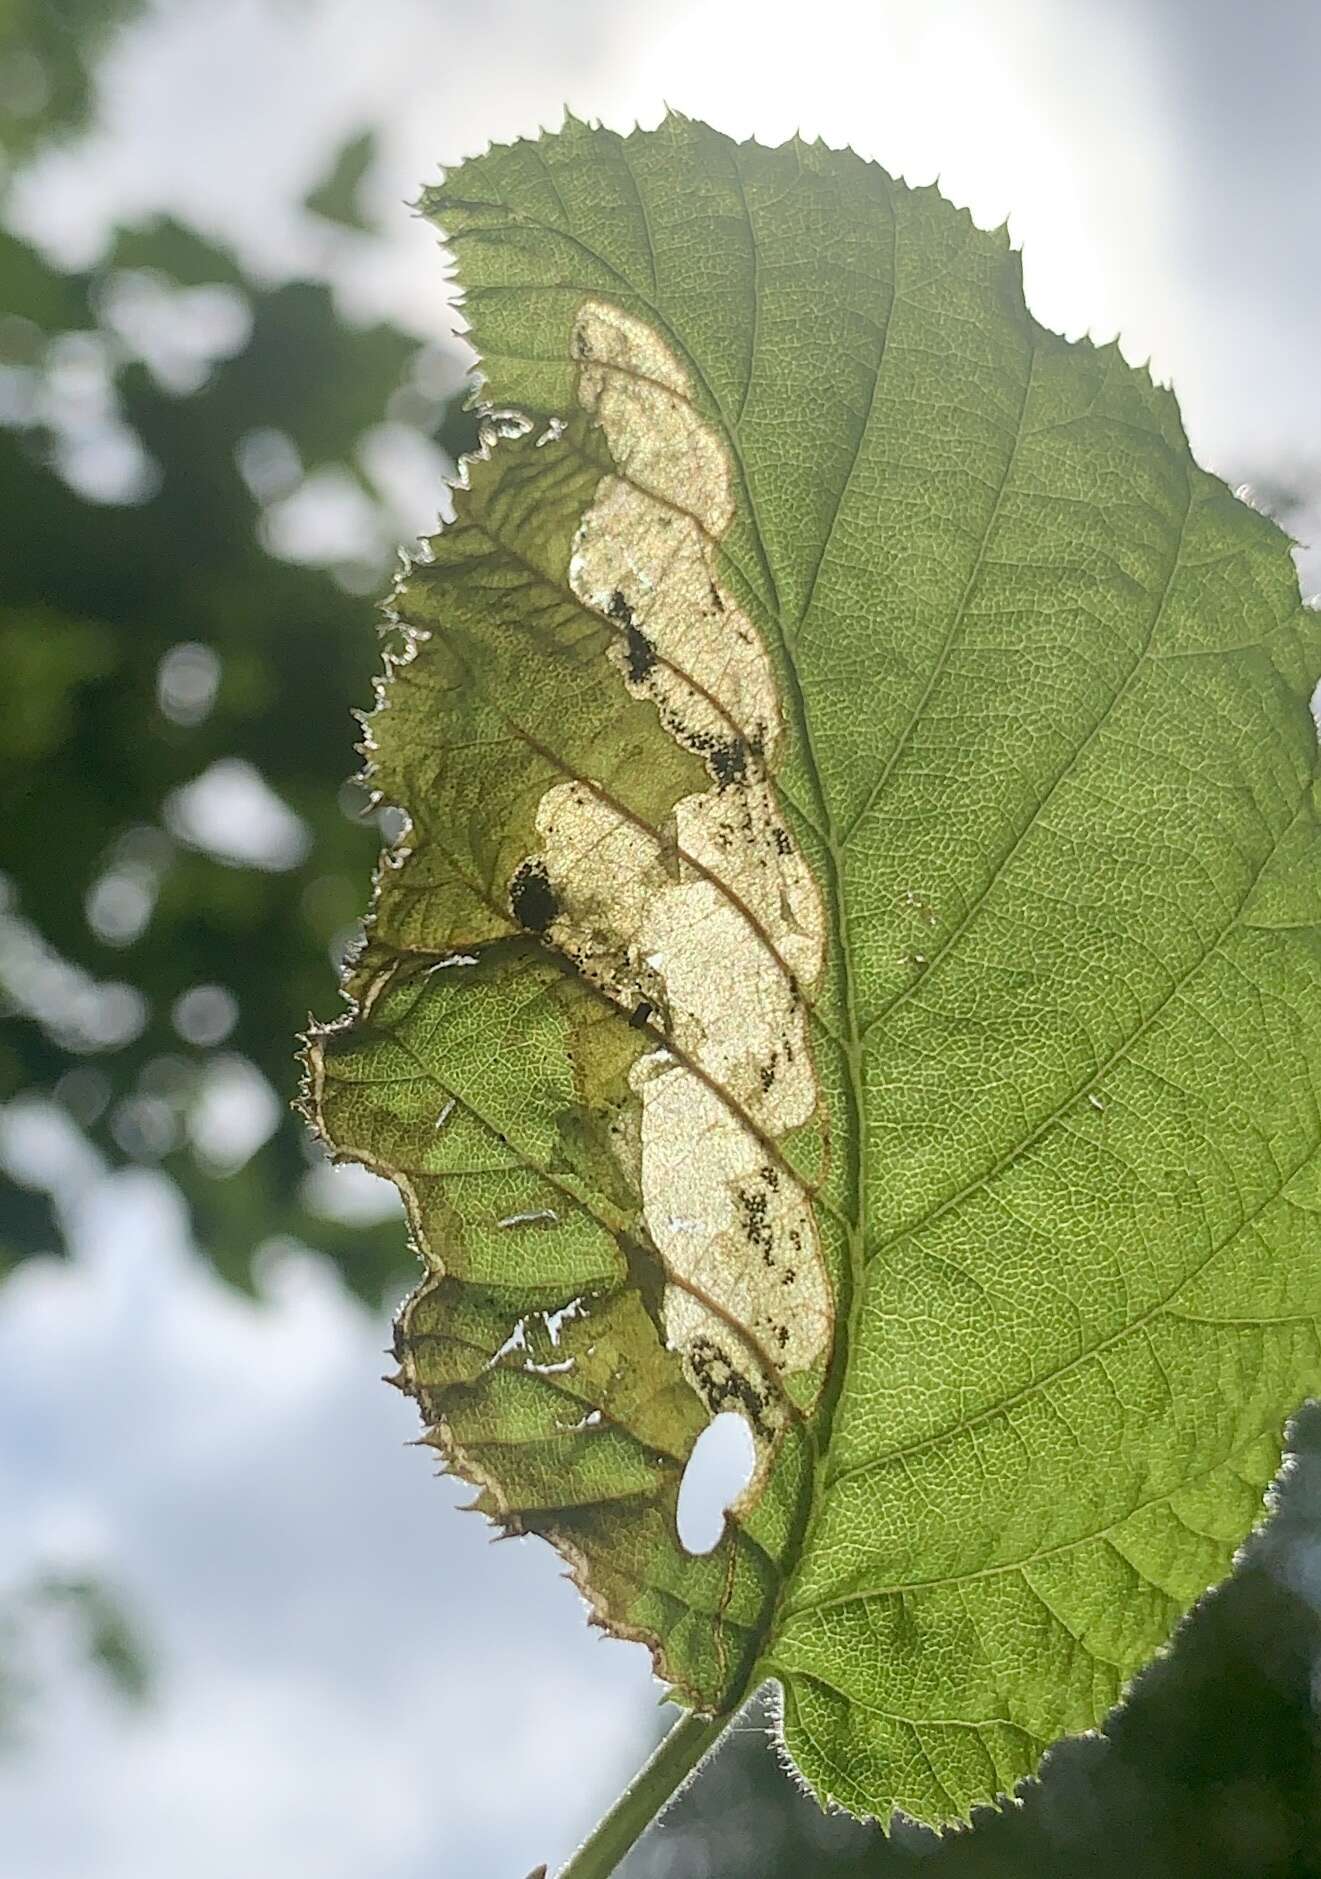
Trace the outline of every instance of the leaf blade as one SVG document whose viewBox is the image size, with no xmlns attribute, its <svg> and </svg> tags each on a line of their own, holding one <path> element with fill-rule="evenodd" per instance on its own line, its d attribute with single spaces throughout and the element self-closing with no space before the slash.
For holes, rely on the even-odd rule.
<svg viewBox="0 0 1321 1879">
<path fill-rule="evenodd" d="M 677 448 L 715 451 L 727 479 L 686 465 L 701 500 L 669 505 L 701 533 L 723 592 L 772 662 L 780 712 L 766 759 L 785 827 L 827 910 L 828 956 L 808 995 L 819 1118 L 760 1140 L 771 1164 L 811 1200 L 837 1322 L 829 1363 L 780 1372 L 757 1336 L 729 1361 L 765 1418 L 762 1468 L 717 1554 L 733 1587 L 749 1540 L 764 1563 L 747 1652 L 785 1684 L 789 1749 L 817 1790 L 863 1810 L 956 1818 L 1027 1773 L 1056 1733 L 1093 1725 L 1241 1538 L 1273 1469 L 1282 1422 L 1316 1380 L 1321 1283 L 1309 1252 L 1316 1182 L 1317 898 L 1313 877 L 1316 738 L 1307 707 L 1321 636 L 1298 594 L 1284 538 L 1192 462 L 1173 399 L 1111 349 L 1063 342 L 1031 321 L 1008 240 L 851 156 L 797 143 L 769 152 L 674 118 L 625 140 L 581 125 L 474 160 L 426 201 L 454 245 L 492 398 L 579 430 L 584 409 L 610 439 L 593 502 L 581 505 L 563 582 L 594 614 L 633 635 L 640 615 L 582 584 L 595 530 L 622 554 L 671 494 Z M 737 1678 L 653 1605 L 647 1630 L 662 1669 L 697 1704 L 735 1701 Z M 680 870 L 692 860 L 668 832 L 694 781 L 639 718 L 636 751 L 670 768 L 636 821 Z M 636 1230 L 651 1292 L 694 1290 L 647 1211 L 644 1179 Z M 718 1401 L 661 1307 L 660 1342 L 683 1351 L 698 1422 Z M 673 687 L 631 674 L 626 695 L 676 724 Z M 706 871 L 726 910 L 752 924 L 733 864 Z M 517 838 L 488 873 L 495 900 L 511 855 L 535 851 L 524 810 Z M 613 327 L 617 352 L 576 351 L 588 317 Z M 660 1049 L 676 1042 L 645 999 L 642 1032 Z M 756 1106 L 707 1076 L 741 1128 Z M 618 1006 L 625 988 L 569 949 Z M 646 1540 L 681 1575 L 670 1533 Z M 605 422 L 611 372 L 629 381 Z"/>
</svg>

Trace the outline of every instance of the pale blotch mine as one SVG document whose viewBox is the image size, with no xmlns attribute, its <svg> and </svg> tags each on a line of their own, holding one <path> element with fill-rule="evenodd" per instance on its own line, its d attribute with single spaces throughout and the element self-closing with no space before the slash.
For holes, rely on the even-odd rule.
<svg viewBox="0 0 1321 1879">
<path fill-rule="evenodd" d="M 764 1439 L 782 1419 L 781 1399 L 734 1320 L 781 1373 L 808 1369 L 829 1353 L 833 1323 L 832 1301 L 810 1200 L 788 1169 L 769 1158 L 763 1137 L 776 1142 L 814 1117 L 819 1101 L 802 995 L 819 978 L 825 955 L 825 917 L 814 879 L 779 816 L 769 772 L 782 728 L 774 670 L 754 626 L 716 579 L 716 552 L 735 515 L 730 464 L 721 438 L 696 410 L 685 370 L 653 329 L 607 304 L 589 301 L 579 311 L 572 334 L 580 403 L 602 427 L 620 474 L 603 477 L 578 530 L 569 578 L 578 599 L 621 629 L 611 652 L 628 692 L 654 701 L 669 732 L 708 764 L 710 787 L 679 801 L 664 839 L 634 825 L 583 783 L 564 783 L 547 790 L 537 812 L 540 856 L 556 907 L 546 935 L 624 1008 L 651 1012 L 675 1048 L 644 1054 L 630 1076 L 641 1110 L 637 1151 L 645 1222 L 668 1277 L 663 1308 L 665 1331 L 712 1410 L 740 1407 Z"/>
</svg>

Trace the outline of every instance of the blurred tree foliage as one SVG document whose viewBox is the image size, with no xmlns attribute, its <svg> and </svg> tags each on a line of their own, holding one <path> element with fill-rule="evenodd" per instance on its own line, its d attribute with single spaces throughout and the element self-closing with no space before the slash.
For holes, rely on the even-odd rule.
<svg viewBox="0 0 1321 1879">
<path fill-rule="evenodd" d="M 112 1591 L 95 1577 L 46 1572 L 5 1590 L 0 1600 L 0 1748 L 20 1741 L 59 1671 L 58 1659 L 72 1648 L 125 1702 L 140 1703 L 152 1692 L 152 1663 L 136 1627 Z"/>
<path fill-rule="evenodd" d="M 304 207 L 322 218 L 348 228 L 366 230 L 372 225 L 362 202 L 363 188 L 376 156 L 376 136 L 373 130 L 367 129 L 342 146 L 328 175 L 304 197 Z"/>
<path fill-rule="evenodd" d="M 72 129 L 86 117 L 92 97 L 96 63 L 114 28 L 139 11 L 143 0 L 0 0 L 0 147 L 12 161 L 41 139 Z"/>
<path fill-rule="evenodd" d="M 0 1060 L 0 1099 L 45 1094 L 64 1107 L 109 1161 L 160 1165 L 188 1196 L 200 1246 L 231 1281 L 250 1284 L 254 1247 L 283 1234 L 330 1253 L 354 1289 L 373 1302 L 408 1263 L 397 1218 L 344 1217 L 287 1105 L 293 1093 L 292 1039 L 313 1006 L 325 1010 L 333 963 L 362 909 L 380 831 L 351 771 L 351 708 L 368 704 L 377 654 L 370 623 L 404 524 L 376 484 L 440 430 L 455 439 L 455 362 L 395 329 L 345 324 L 323 284 L 256 285 L 191 230 L 167 222 L 121 233 L 94 273 L 64 275 L 11 235 L 0 235 L 0 496 L 13 549 L 0 572 L 0 769 L 8 808 L 0 834 L 0 992 L 9 1010 Z M 58 1244 L 56 1220 L 18 1166 L 0 1201 L 0 1246 L 11 1259 Z M 362 143 L 335 173 L 361 181 Z M 441 499 L 442 460 L 424 460 Z"/>
</svg>

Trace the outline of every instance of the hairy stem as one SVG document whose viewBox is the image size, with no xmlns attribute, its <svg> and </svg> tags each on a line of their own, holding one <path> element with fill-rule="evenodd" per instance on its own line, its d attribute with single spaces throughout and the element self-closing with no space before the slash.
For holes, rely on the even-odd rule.
<svg viewBox="0 0 1321 1879">
<path fill-rule="evenodd" d="M 557 1879 L 608 1879 L 648 1826 L 662 1814 L 724 1732 L 731 1719 L 729 1715 L 711 1719 L 686 1713 L 661 1742 L 654 1753 L 560 1872 Z"/>
</svg>

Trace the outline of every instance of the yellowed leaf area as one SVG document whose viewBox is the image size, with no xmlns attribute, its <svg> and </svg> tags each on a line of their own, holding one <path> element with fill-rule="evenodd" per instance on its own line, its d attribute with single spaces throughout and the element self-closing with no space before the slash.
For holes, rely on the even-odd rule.
<svg viewBox="0 0 1321 1879">
<path fill-rule="evenodd" d="M 832 1302 L 809 1196 L 788 1168 L 768 1159 L 766 1147 L 812 1119 L 819 1103 L 803 1002 L 823 968 L 827 925 L 817 885 L 778 812 L 770 771 L 783 727 L 773 668 L 755 627 L 716 578 L 715 555 L 734 514 L 730 466 L 723 442 L 696 410 L 683 366 L 651 327 L 607 304 L 587 301 L 572 328 L 579 402 L 604 431 L 618 473 L 603 478 L 578 532 L 569 581 L 583 604 L 624 628 L 612 650 L 622 687 L 655 703 L 669 734 L 707 763 L 710 787 L 677 802 L 672 829 L 658 835 L 578 781 L 548 788 L 535 816 L 542 849 L 524 865 L 543 874 L 556 910 L 546 936 L 625 1009 L 654 1012 L 672 1046 L 642 1055 L 629 1078 L 640 1105 L 636 1139 L 621 1148 L 635 1163 L 646 1226 L 666 1272 L 665 1331 L 712 1411 L 758 1399 L 763 1438 L 782 1398 L 758 1370 L 805 1371 L 827 1354 L 832 1337 Z"/>
</svg>

